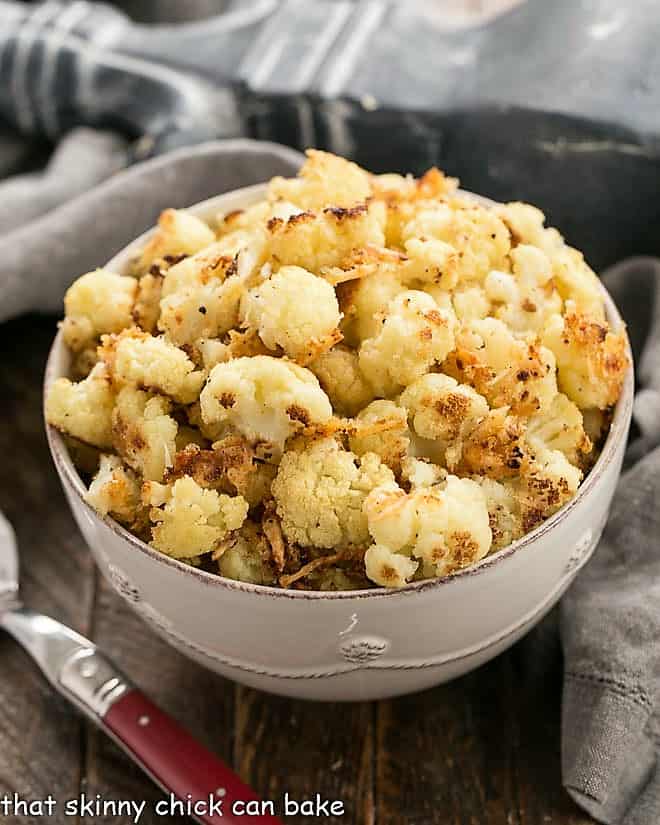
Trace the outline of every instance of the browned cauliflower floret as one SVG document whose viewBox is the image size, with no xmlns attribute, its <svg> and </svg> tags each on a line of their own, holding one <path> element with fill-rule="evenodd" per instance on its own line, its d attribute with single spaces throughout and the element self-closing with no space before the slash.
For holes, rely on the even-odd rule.
<svg viewBox="0 0 660 825">
<path fill-rule="evenodd" d="M 548 449 L 559 450 L 563 453 L 571 464 L 579 465 L 586 454 L 591 451 L 592 445 L 583 425 L 583 417 L 578 407 L 563 394 L 558 392 L 548 409 L 532 417 L 529 421 L 526 437 L 531 446 L 539 442 Z"/>
<path fill-rule="evenodd" d="M 433 284 L 443 289 L 448 290 L 456 286 L 458 279 L 459 256 L 454 247 L 444 241 L 433 238 L 415 238 L 408 239 L 405 243 L 405 252 L 408 260 L 401 266 L 402 281 L 411 286 L 421 283 Z"/>
<path fill-rule="evenodd" d="M 257 355 L 267 355 L 272 354 L 253 330 L 230 330 L 222 339 L 212 338 L 196 341 L 196 347 L 201 357 L 204 368 L 209 371 L 218 364 L 240 357 L 251 357 Z"/>
<path fill-rule="evenodd" d="M 192 403 L 198 396 L 204 380 L 204 373 L 195 369 L 195 365 L 183 351 L 161 337 L 157 337 L 141 332 L 134 328 L 118 335 L 105 337 L 100 353 L 113 379 L 121 385 L 125 384 L 166 395 L 180 403 Z"/>
<path fill-rule="evenodd" d="M 254 356 L 235 359 L 214 367 L 200 396 L 202 418 L 207 425 L 227 422 L 245 436 L 250 442 L 270 442 L 281 451 L 288 437 L 304 427 L 328 422 L 332 416 L 332 406 L 312 372 L 291 362 L 267 356 Z"/>
<path fill-rule="evenodd" d="M 280 263 L 299 266 L 313 272 L 319 272 L 325 267 L 338 267 L 354 249 L 371 245 L 380 246 L 384 245 L 383 216 L 376 204 L 370 203 L 347 208 L 337 207 L 328 207 L 317 213 L 305 212 L 292 216 L 286 221 L 274 219 L 269 222 L 270 239 L 268 246 L 269 260 L 275 264 Z"/>
<path fill-rule="evenodd" d="M 143 331 L 151 334 L 155 333 L 160 313 L 160 303 L 162 295 L 163 275 L 158 272 L 148 272 L 139 279 L 135 301 L 131 313 L 133 322 Z"/>
<path fill-rule="evenodd" d="M 488 402 L 470 386 L 459 383 L 449 376 L 439 373 L 432 373 L 424 376 L 413 383 L 402 393 L 399 402 L 408 412 L 413 430 L 422 438 L 431 439 L 438 443 L 438 449 L 444 453 L 458 446 L 460 456 L 460 445 L 455 443 L 461 441 L 489 411 Z M 458 456 L 450 456 L 449 462 L 445 454 L 445 463 L 451 467 L 457 460 Z"/>
<path fill-rule="evenodd" d="M 132 324 L 132 309 L 138 286 L 135 279 L 115 274 L 104 269 L 99 269 L 79 277 L 68 289 L 65 296 L 65 318 L 61 325 L 63 338 L 68 347 L 78 353 L 104 333 L 118 332 Z"/>
<path fill-rule="evenodd" d="M 90 485 L 85 498 L 97 511 L 103 515 L 111 514 L 119 521 L 128 525 L 135 523 L 142 508 L 141 495 L 141 486 L 138 478 L 133 471 L 124 466 L 120 458 L 115 455 L 101 454 L 99 468 Z"/>
<path fill-rule="evenodd" d="M 112 444 L 118 453 L 130 467 L 140 474 L 145 480 L 160 481 L 167 467 L 171 466 L 176 450 L 177 423 L 169 414 L 171 410 L 171 401 L 160 396 L 153 396 L 128 385 L 119 392 L 112 416 Z"/>
<path fill-rule="evenodd" d="M 157 228 L 145 246 L 137 262 L 137 271 L 143 273 L 147 271 L 152 263 L 158 259 L 170 256 L 191 255 L 212 243 L 216 239 L 213 231 L 200 219 L 182 210 L 167 209 L 160 214 Z"/>
<path fill-rule="evenodd" d="M 402 463 L 407 455 L 410 445 L 410 441 L 406 411 L 391 400 L 376 400 L 363 409 L 354 420 L 354 433 L 350 438 L 350 449 L 357 454 L 374 453 L 395 472 L 400 471 Z"/>
<path fill-rule="evenodd" d="M 518 476 L 528 455 L 524 424 L 520 418 L 509 414 L 508 408 L 502 407 L 491 411 L 468 430 L 447 452 L 447 465 L 452 471 L 467 474 L 474 473 L 497 479 Z"/>
<path fill-rule="evenodd" d="M 499 550 L 507 546 L 522 536 L 524 532 L 522 524 L 521 506 L 518 493 L 514 483 L 508 482 L 500 482 L 484 476 L 478 476 L 473 479 L 479 484 L 485 496 L 489 515 L 489 522 L 493 539 L 492 544 L 492 551 Z"/>
<path fill-rule="evenodd" d="M 377 273 L 379 278 L 385 277 L 387 273 L 394 273 L 398 277 L 403 274 L 403 268 L 408 260 L 406 256 L 397 250 L 371 245 L 351 250 L 348 256 L 341 261 L 339 265 L 322 267 L 319 272 L 322 277 L 334 286 L 367 278 Z"/>
<path fill-rule="evenodd" d="M 506 270 L 510 243 L 510 233 L 506 226 L 493 210 L 479 205 L 473 205 L 466 202 L 451 205 L 444 203 L 436 203 L 419 210 L 403 229 L 404 242 L 412 238 L 433 238 L 447 243 L 455 250 L 457 257 L 457 274 L 459 282 L 483 281 L 490 270 L 497 269 Z"/>
<path fill-rule="evenodd" d="M 258 584 L 272 585 L 276 583 L 275 576 L 272 567 L 268 562 L 269 554 L 269 549 L 267 541 L 262 531 L 253 522 L 246 520 L 241 528 L 226 538 L 213 553 L 218 562 L 218 570 L 221 575 L 231 579 Z"/>
<path fill-rule="evenodd" d="M 97 364 L 85 379 L 77 383 L 72 383 L 68 378 L 59 378 L 51 386 L 46 399 L 45 412 L 48 423 L 63 432 L 88 444 L 104 449 L 112 446 L 112 412 L 115 399 L 114 391 L 105 365 Z"/>
<path fill-rule="evenodd" d="M 428 489 L 417 489 L 408 494 L 393 485 L 386 485 L 373 491 L 366 500 L 365 507 L 369 530 L 376 547 L 369 548 L 365 556 L 368 577 L 384 586 L 397 586 L 402 584 L 399 578 L 401 572 L 406 572 L 396 555 L 402 555 L 419 560 L 425 577 L 445 575 L 482 559 L 490 549 L 492 538 L 486 499 L 479 485 L 472 480 L 449 475 L 444 484 Z M 411 564 L 403 580 L 410 578 L 416 570 Z M 384 553 L 382 548 L 387 548 L 389 554 Z"/>
<path fill-rule="evenodd" d="M 228 435 L 213 444 L 209 450 L 202 445 L 190 443 L 180 448 L 177 440 L 178 449 L 171 466 L 166 472 L 165 481 L 170 482 L 184 476 L 190 476 L 201 486 L 215 489 L 232 495 L 241 494 L 251 506 L 256 506 L 270 497 L 270 487 L 277 469 L 270 464 L 258 461 L 254 450 L 243 437 L 236 435 Z"/>
<path fill-rule="evenodd" d="M 307 149 L 307 159 L 300 171 L 297 179 L 273 178 L 269 183 L 268 196 L 271 200 L 280 199 L 288 201 L 305 210 L 316 210 L 327 206 L 348 207 L 363 202 L 372 195 L 370 175 L 356 164 L 330 153 L 312 149 Z"/>
<path fill-rule="evenodd" d="M 582 472 L 570 463 L 561 451 L 542 448 L 538 443 L 534 447 L 534 458 L 524 465 L 525 470 L 521 477 L 511 482 L 517 491 L 520 503 L 523 532 L 527 533 L 553 514 L 574 496 L 580 483 Z"/>
<path fill-rule="evenodd" d="M 211 551 L 232 531 L 241 527 L 247 515 L 248 503 L 240 496 L 232 497 L 218 493 L 214 490 L 201 488 L 191 477 L 182 477 L 170 485 L 163 485 L 152 482 L 146 483 L 144 493 L 148 504 L 152 505 L 149 515 L 153 523 L 151 544 L 160 551 L 175 558 L 189 559 Z"/>
<path fill-rule="evenodd" d="M 336 295 L 332 286 L 321 278 L 298 266 L 284 266 L 267 280 L 250 290 L 245 296 L 242 306 L 242 320 L 245 327 L 256 330 L 263 343 L 271 350 L 281 349 L 288 357 L 304 365 L 335 344 L 341 337 L 338 327 L 341 318 Z"/>
<path fill-rule="evenodd" d="M 418 208 L 426 203 L 442 200 L 454 194 L 458 185 L 457 179 L 446 177 L 439 169 L 431 168 L 421 178 L 417 179 L 410 175 L 404 176 L 397 174 L 383 174 L 372 177 L 372 187 L 375 197 L 386 204 L 387 210 L 386 236 L 388 245 L 402 246 L 402 236 L 403 228 L 413 216 Z"/>
<path fill-rule="evenodd" d="M 379 395 L 391 396 L 427 372 L 433 365 L 442 361 L 453 348 L 455 320 L 453 313 L 439 309 L 435 301 L 425 292 L 410 290 L 397 295 L 388 305 L 380 330 L 376 336 L 363 342 L 358 353 L 361 370 Z"/>
<path fill-rule="evenodd" d="M 556 315 L 551 318 L 546 326 L 543 339 L 544 343 L 554 354 L 557 360 L 558 379 L 561 390 L 582 409 L 596 408 L 603 409 L 615 403 L 620 394 L 624 378 L 629 365 L 624 331 L 611 332 L 606 324 L 600 323 L 587 316 L 572 313 L 565 316 Z"/>
<path fill-rule="evenodd" d="M 354 416 L 373 399 L 374 395 L 373 389 L 360 370 L 357 352 L 341 344 L 325 352 L 308 365 L 309 369 L 314 373 L 319 380 L 321 386 L 328 396 L 335 411 L 342 415 Z"/>
<path fill-rule="evenodd" d="M 528 416 L 547 407 L 557 393 L 555 359 L 551 350 L 538 344 L 535 338 L 525 340 L 515 337 L 503 322 L 492 317 L 461 324 L 456 335 L 456 347 L 443 365 L 443 371 L 451 375 L 461 382 L 469 384 L 485 397 L 491 407 L 510 406 L 512 414 Z"/>
<path fill-rule="evenodd" d="M 282 458 L 272 489 L 285 537 L 291 542 L 301 545 L 326 548 L 365 544 L 369 537 L 363 506 L 367 494 L 376 487 L 394 481 L 394 476 L 375 454 L 368 453 L 359 458 L 354 453 L 341 449 L 334 439 L 322 439 L 314 442 L 300 450 L 287 451 Z"/>
</svg>

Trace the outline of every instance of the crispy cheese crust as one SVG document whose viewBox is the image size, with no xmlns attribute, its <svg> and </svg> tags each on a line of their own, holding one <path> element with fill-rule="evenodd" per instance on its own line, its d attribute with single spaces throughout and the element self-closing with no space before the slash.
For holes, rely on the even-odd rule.
<svg viewBox="0 0 660 825">
<path fill-rule="evenodd" d="M 297 179 L 273 178 L 264 199 L 242 210 L 216 215 L 212 226 L 184 211 L 167 209 L 126 277 L 103 269 L 83 275 L 67 290 L 62 335 L 72 354 L 71 377 L 54 382 L 46 402 L 46 418 L 75 445 L 81 471 L 91 479 L 87 501 L 165 553 L 230 578 L 264 585 L 327 590 L 373 586 L 398 587 L 420 579 L 451 574 L 510 544 L 553 514 L 575 494 L 602 443 L 629 364 L 625 332 L 609 328 L 597 276 L 535 207 L 522 203 L 486 205 L 460 193 L 457 182 L 434 168 L 418 179 L 394 174 L 375 175 L 340 157 L 311 149 Z"/>
</svg>

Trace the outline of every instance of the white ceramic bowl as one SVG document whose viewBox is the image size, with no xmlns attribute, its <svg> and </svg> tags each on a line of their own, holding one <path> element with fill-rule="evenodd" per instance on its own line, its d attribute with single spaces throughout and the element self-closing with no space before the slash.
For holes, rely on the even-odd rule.
<svg viewBox="0 0 660 825">
<path fill-rule="evenodd" d="M 543 524 L 517 542 L 451 577 L 414 583 L 398 590 L 375 589 L 332 593 L 285 590 L 237 582 L 203 572 L 158 553 L 109 518 L 101 518 L 84 500 L 85 489 L 58 432 L 48 426 L 49 445 L 71 509 L 100 569 L 127 602 L 169 642 L 191 658 L 236 681 L 275 693 L 317 700 L 359 700 L 383 698 L 423 689 L 453 678 L 484 663 L 514 643 L 552 608 L 592 553 L 602 532 L 622 462 L 632 410 L 633 376 L 629 370 L 603 452 L 574 499 Z M 265 186 L 258 185 L 217 197 L 195 206 L 190 211 L 202 217 L 247 206 L 264 196 Z M 54 341 L 46 369 L 45 391 L 58 376 L 68 375 L 70 359 L 60 334 Z M 149 233 L 116 255 L 107 267 L 122 273 Z M 610 321 L 616 329 L 622 322 L 610 297 L 604 296 Z"/>
</svg>

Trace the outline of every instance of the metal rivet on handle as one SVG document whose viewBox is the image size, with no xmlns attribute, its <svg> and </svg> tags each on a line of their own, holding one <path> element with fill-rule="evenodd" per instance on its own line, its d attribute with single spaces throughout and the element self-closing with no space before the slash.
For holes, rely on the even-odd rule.
<svg viewBox="0 0 660 825">
<path fill-rule="evenodd" d="M 146 715 L 144 715 L 139 717 L 138 721 L 138 725 L 142 727 L 147 727 L 150 723 L 150 717 Z"/>
<path fill-rule="evenodd" d="M 225 796 L 226 794 L 226 790 L 224 787 L 220 787 L 215 791 L 215 795 L 221 798 Z"/>
<path fill-rule="evenodd" d="M 82 676 L 85 678 L 91 678 L 96 674 L 98 669 L 96 663 L 92 661 L 88 661 L 82 663 L 80 671 Z"/>
</svg>

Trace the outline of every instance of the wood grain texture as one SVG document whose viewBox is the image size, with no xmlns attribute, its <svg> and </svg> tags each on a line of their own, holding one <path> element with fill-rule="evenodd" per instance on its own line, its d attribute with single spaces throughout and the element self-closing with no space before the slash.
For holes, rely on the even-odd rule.
<svg viewBox="0 0 660 825">
<path fill-rule="evenodd" d="M 28 321 L 0 325 L 0 397 L 2 401 L 2 425 L 0 431 L 0 507 L 15 527 L 20 549 L 22 593 L 27 603 L 66 622 L 83 633 L 87 632 L 91 605 L 93 567 L 82 538 L 74 528 L 62 491 L 51 465 L 43 428 L 41 410 L 41 384 L 45 354 L 55 333 L 55 321 Z M 16 792 L 25 799 L 41 799 L 51 793 L 60 800 L 77 794 L 81 773 L 82 722 L 64 701 L 55 696 L 27 656 L 10 637 L 0 634 L 0 797 Z M 24 823 L 38 820 L 29 818 L 4 820 Z M 65 819 L 59 815 L 53 822 L 64 823 Z"/>
<path fill-rule="evenodd" d="M 232 766 L 264 797 L 278 800 L 286 790 L 297 800 L 315 795 L 344 801 L 347 813 L 335 822 L 356 825 L 586 825 L 592 822 L 572 804 L 560 784 L 559 750 L 560 661 L 552 628 L 546 624 L 507 654 L 464 678 L 424 693 L 382 703 L 342 705 L 308 703 L 278 698 L 236 686 L 192 663 L 161 641 L 108 585 L 99 580 L 65 502 L 47 452 L 41 418 L 41 377 L 55 322 L 50 319 L 28 318 L 0 326 L 0 396 L 4 415 L 0 435 L 0 506 L 18 530 L 25 601 L 91 635 L 146 692 Z M 53 694 L 29 660 L 10 639 L 0 636 L 0 796 L 16 791 L 26 798 L 42 798 L 50 792 L 61 801 L 82 792 L 107 798 L 157 801 L 162 795 L 117 748 Z M 104 825 L 117 822 L 113 817 L 72 819 L 60 813 L 49 821 L 56 825 Z M 182 818 L 159 819 L 149 809 L 140 822 L 150 825 L 187 822 Z M 325 821 L 298 815 L 285 822 L 300 825 Z M 11 816 L 1 821 L 14 825 L 44 821 Z"/>
<path fill-rule="evenodd" d="M 375 822 L 373 798 L 373 766 L 374 744 L 373 705 L 369 703 L 353 704 L 313 703 L 276 697 L 238 686 L 236 704 L 235 764 L 242 778 L 264 798 L 273 799 L 279 805 L 286 791 L 295 800 L 310 799 L 318 792 L 325 799 L 343 801 L 346 814 L 339 821 L 371 825 Z M 306 816 L 290 816 L 285 821 L 302 825 L 318 823 L 319 819 Z"/>
</svg>

